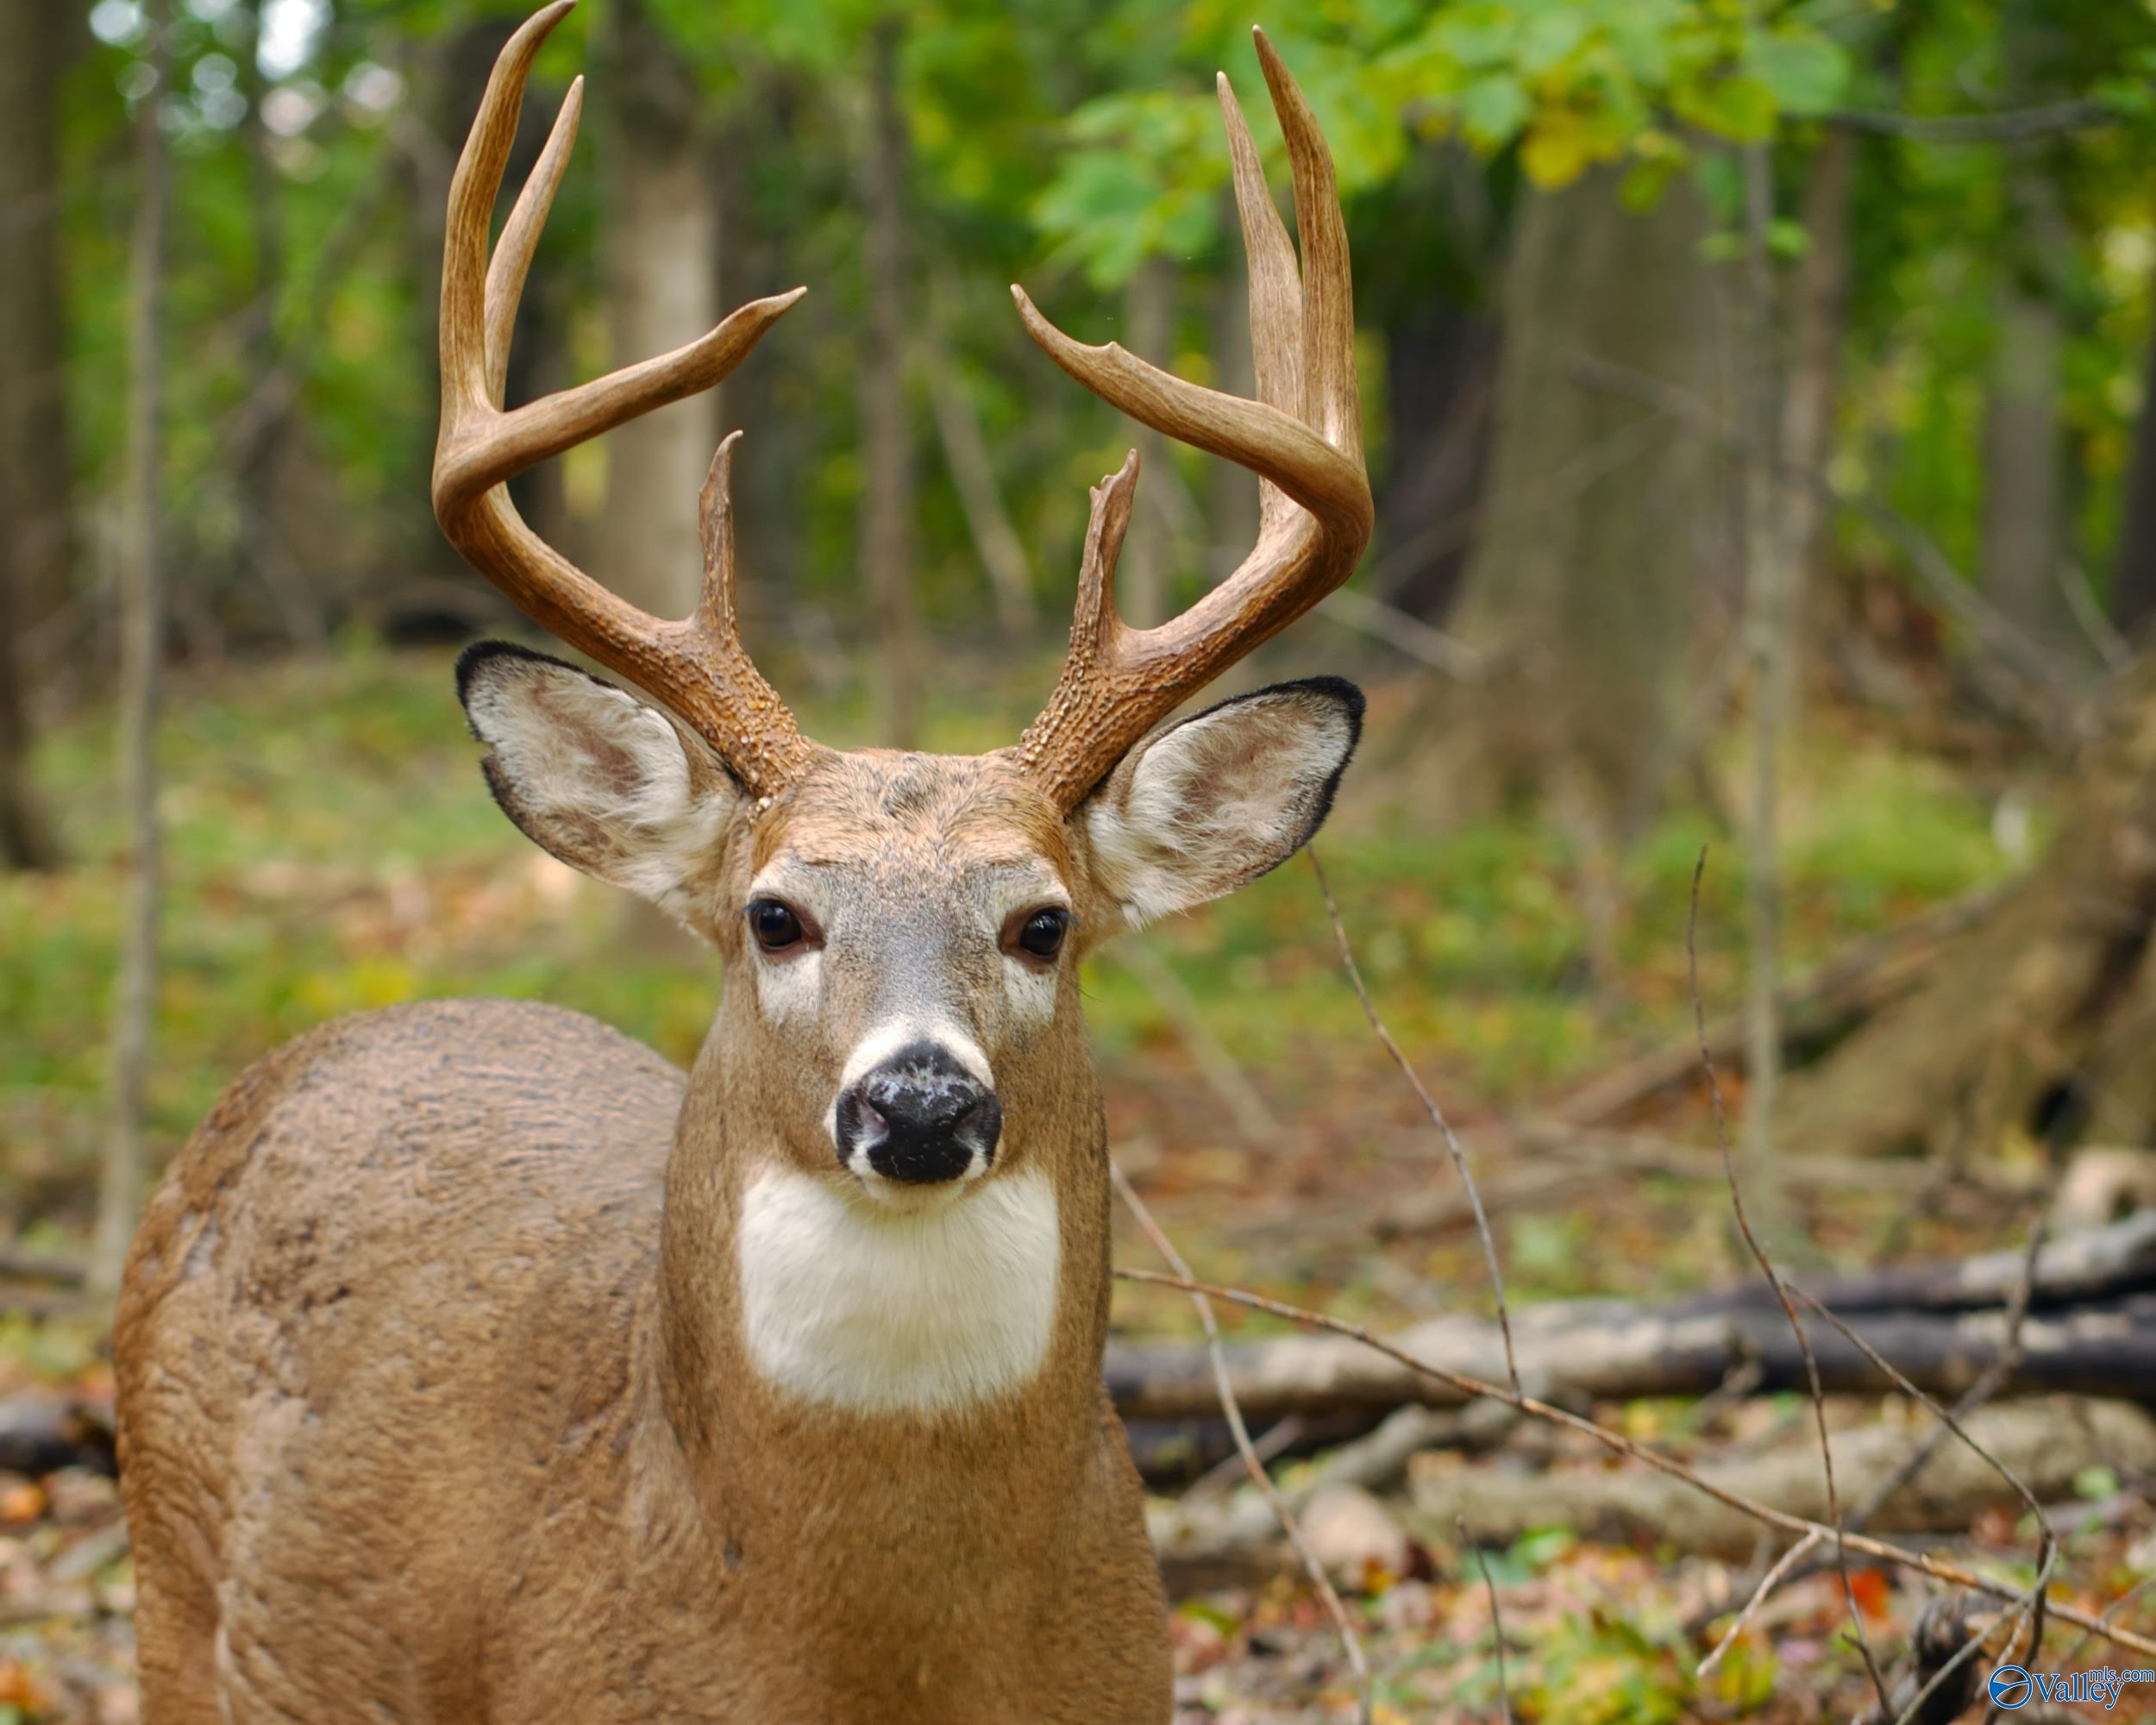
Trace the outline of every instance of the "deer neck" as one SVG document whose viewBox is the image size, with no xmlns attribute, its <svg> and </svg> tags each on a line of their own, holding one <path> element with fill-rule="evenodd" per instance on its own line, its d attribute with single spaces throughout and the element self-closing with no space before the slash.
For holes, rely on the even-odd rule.
<svg viewBox="0 0 2156 1725">
<path fill-rule="evenodd" d="M 854 1522 L 906 1533 L 876 1547 L 897 1565 L 955 1562 L 968 1546 L 1005 1547 L 1031 1525 L 1047 1535 L 1069 1519 L 1101 1443 L 1099 1377 L 1109 1298 L 1108 1201 L 1104 1117 L 1090 1069 L 1044 1114 L 1045 1135 L 1016 1147 L 1008 1168 L 950 1206 L 922 1216 L 893 1216 L 793 1164 L 753 1126 L 755 1105 L 723 1080 L 724 1052 L 708 1044 L 692 1078 L 668 1169 L 660 1271 L 660 1393 L 712 1532 L 752 1549 L 758 1538 L 800 1546 L 802 1528 Z M 902 1580 L 867 1564 L 849 1571 L 863 1587 L 887 1589 Z"/>
</svg>

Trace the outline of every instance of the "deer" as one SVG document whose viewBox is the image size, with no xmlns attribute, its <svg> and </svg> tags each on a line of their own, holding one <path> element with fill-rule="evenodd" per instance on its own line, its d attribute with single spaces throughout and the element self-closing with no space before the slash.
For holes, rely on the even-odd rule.
<svg viewBox="0 0 2156 1725">
<path fill-rule="evenodd" d="M 555 0 L 521 25 L 494 66 L 451 184 L 441 291 L 442 416 L 431 501 L 448 541 L 538 625 L 630 686 L 499 641 L 466 649 L 456 685 L 494 800 L 545 852 L 667 912 L 717 951 L 724 982 L 708 1037 L 686 1074 L 611 1028 L 547 1004 L 477 1000 L 403 1005 L 325 1025 L 269 1054 L 237 1079 L 166 1170 L 128 1258 L 114 1341 L 122 1490 L 135 1552 L 141 1693 L 150 1725 L 490 1722 L 1162 1725 L 1172 1709 L 1166 1612 L 1136 1471 L 1100 1376 L 1110 1301 L 1110 1175 L 1103 1101 L 1082 1019 L 1078 962 L 1115 934 L 1224 895 L 1288 859 L 1319 826 L 1360 736 L 1363 696 L 1332 677 L 1260 687 L 1169 724 L 1183 702 L 1348 579 L 1370 535 L 1345 234 L 1328 149 L 1299 88 L 1261 33 L 1256 47 L 1291 160 L 1299 258 L 1225 77 L 1218 83 L 1249 267 L 1256 398 L 1224 395 L 1058 329 L 1014 286 L 1024 327 L 1065 373 L 1135 420 L 1261 475 L 1258 530 L 1241 567 L 1175 618 L 1140 630 L 1119 617 L 1112 580 L 1138 477 L 1136 454 L 1093 490 L 1069 654 L 1047 705 L 1015 744 L 974 757 L 824 747 L 805 735 L 741 643 L 726 438 L 700 496 L 704 585 L 691 618 L 662 622 L 625 603 L 533 533 L 505 489 L 512 475 L 729 374 L 803 291 L 748 303 L 689 346 L 523 405 L 503 405 L 517 301 L 578 127 L 580 78 L 492 248 L 489 230 L 533 56 L 572 2 Z"/>
</svg>

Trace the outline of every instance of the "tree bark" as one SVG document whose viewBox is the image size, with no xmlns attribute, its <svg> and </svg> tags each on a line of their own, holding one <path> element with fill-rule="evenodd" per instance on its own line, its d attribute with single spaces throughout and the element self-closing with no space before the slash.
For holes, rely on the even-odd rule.
<svg viewBox="0 0 2156 1725">
<path fill-rule="evenodd" d="M 1514 1336 L 1526 1393 L 1562 1405 L 1710 1394 L 1741 1369 L 1756 1368 L 1758 1393 L 1807 1389 L 1809 1370 L 1780 1308 L 1693 1313 L 1608 1302 L 1531 1308 L 1514 1314 Z M 1416 1405 L 1451 1408 L 1464 1400 L 1451 1389 L 1342 1336 L 1316 1334 L 1227 1346 L 1229 1379 L 1247 1420 Z M 2024 1330 L 2020 1354 L 1999 1393 L 2010 1396 L 2058 1392 L 2156 1400 L 2156 1294 L 2061 1308 Z M 1950 1402 L 1969 1390 L 2007 1347 L 2009 1322 L 2002 1309 L 1962 1312 L 1903 1310 L 1844 1316 L 1877 1352 L 1926 1392 Z M 1110 1344 L 1103 1369 L 1111 1399 L 1125 1419 L 1203 1418 L 1218 1407 L 1218 1387 L 1204 1346 Z M 1471 1318 L 1435 1318 L 1386 1338 L 1407 1354 L 1495 1385 L 1507 1379 L 1502 1339 L 1495 1324 Z M 1806 1330 L 1827 1394 L 1891 1394 L 1896 1383 L 1823 1320 L 1807 1317 Z"/>
<path fill-rule="evenodd" d="M 2061 310 L 2039 274 L 2037 261 L 2060 236 L 2055 192 L 2024 154 L 2015 157 L 2015 201 L 2034 236 L 2033 257 L 2010 256 L 1994 312 L 1996 332 L 1984 424 L 1984 491 L 1980 584 L 1996 611 L 2025 632 L 2052 645 L 2071 644 L 2071 624 L 2059 578 L 2064 542 L 2064 476 L 2058 402 L 2065 334 Z"/>
<path fill-rule="evenodd" d="M 0 0 L 0 256 L 8 260 L 0 270 L 0 868 L 47 868 L 60 862 L 60 851 L 28 777 L 30 723 L 25 633 L 56 612 L 68 596 L 75 546 L 70 510 L 72 476 L 64 383 L 66 335 L 61 285 L 56 100 L 71 12 L 46 0 Z"/>
<path fill-rule="evenodd" d="M 2141 642 L 2156 619 L 2156 329 L 2153 329 L 2144 373 L 2144 397 L 2136 425 L 2133 453 L 2126 478 L 2123 512 L 2111 598 L 2112 619 L 2128 640 Z"/>
<path fill-rule="evenodd" d="M 1034 618 L 1033 579 L 1030 560 L 1008 513 L 967 381 L 947 350 L 938 356 L 929 391 L 942 449 L 977 553 L 988 576 L 1000 630 L 1007 643 L 1021 647 L 1029 642 Z"/>
<path fill-rule="evenodd" d="M 1710 223 L 1702 201 L 1687 179 L 1675 183 L 1652 210 L 1633 214 L 1618 203 L 1614 175 L 1597 171 L 1570 189 L 1528 198 L 1505 275 L 1495 440 L 1481 523 L 1457 616 L 1457 633 L 1496 669 L 1463 700 L 1456 723 L 1469 781 L 1460 788 L 1509 794 L 1573 786 L 1576 820 L 1609 847 L 1653 811 L 1642 783 L 1662 742 L 1683 718 L 1709 569 L 1727 564 L 1726 491 L 1730 464 L 1715 442 L 1648 403 L 1583 386 L 1574 367 L 1584 355 L 1703 404 L 1708 423 L 1725 423 L 1717 363 L 1718 284 L 1699 251 Z"/>
<path fill-rule="evenodd" d="M 2055 145 L 2040 141 L 2009 146 L 2004 160 L 2009 220 L 2002 239 L 1995 317 L 1996 335 L 1984 430 L 1984 497 L 1979 581 L 1996 609 L 2024 633 L 2054 648 L 2077 649 L 2081 643 L 2060 580 L 2066 534 L 2065 452 L 2060 436 L 2059 401 L 2066 331 L 2058 264 L 2072 243 L 2054 172 Z M 2008 106 L 2023 106 L 2056 92 L 2061 44 L 2056 9 L 2040 0 L 2011 0 L 2000 10 Z"/>
<path fill-rule="evenodd" d="M 279 456 L 285 448 L 290 395 L 253 417 L 233 457 L 241 555 L 262 583 L 286 635 L 292 643 L 319 648 L 327 643 L 329 629 L 325 599 L 291 552 L 280 525 L 277 494 Z M 240 55 L 239 88 L 248 104 L 240 131 L 248 160 L 248 198 L 255 277 L 243 336 L 250 392 L 260 401 L 278 399 L 275 378 L 281 366 L 276 310 L 282 286 L 283 235 L 279 179 L 268 154 L 268 138 L 260 108 L 267 88 L 259 62 L 261 0 L 254 0 L 244 14 L 248 32 Z"/>
<path fill-rule="evenodd" d="M 127 478 L 128 539 L 120 577 L 121 698 L 118 775 L 128 836 L 126 897 L 111 1049 L 111 1121 L 103 1174 L 90 1283 L 99 1293 L 116 1291 L 140 1207 L 144 1177 L 147 1085 L 158 975 L 160 842 L 154 752 L 161 666 L 164 602 L 161 561 L 162 348 L 169 168 L 161 114 L 172 77 L 170 0 L 150 0 L 145 9 L 146 52 L 154 77 L 135 116 L 135 150 L 140 187 L 131 249 Z"/>
<path fill-rule="evenodd" d="M 1780 781 L 1782 754 L 1794 714 L 1797 647 L 1792 637 L 1799 607 L 1782 475 L 1786 412 L 1776 274 L 1768 242 L 1774 210 L 1771 159 L 1765 143 L 1744 146 L 1740 160 L 1745 205 L 1739 367 L 1745 427 L 1742 484 L 1739 489 L 1745 581 L 1744 630 L 1752 675 L 1751 794 L 1745 822 L 1746 1088 L 1743 1119 L 1744 1189 L 1770 1251 L 1789 1247 L 1789 1211 L 1775 1156 L 1775 1127 L 1782 1073 L 1783 1040 L 1778 995 L 1781 950 Z"/>
<path fill-rule="evenodd" d="M 1642 1471 L 1567 1468 L 1536 1473 L 1438 1465 L 1417 1468 L 1411 1490 L 1414 1508 L 1435 1527 L 1451 1531 L 1462 1519 L 1476 1542 L 1503 1546 L 1532 1528 L 1557 1525 L 1614 1542 L 1648 1541 L 1738 1560 L 1753 1552 L 1761 1531 L 1756 1520 L 1674 1478 Z M 2122 1402 L 2061 1398 L 1979 1409 L 1965 1424 L 1971 1437 L 2044 1502 L 2071 1499 L 2078 1474 L 2099 1465 L 2129 1474 L 2156 1464 L 2156 1425 L 2144 1410 Z M 2014 1485 L 1966 1445 L 1951 1440 L 1934 1451 L 1915 1477 L 1886 1500 L 1866 1530 L 1877 1534 L 1965 1531 L 1977 1513 L 1996 1505 L 2019 1506 Z M 1754 1454 L 1702 1463 L 1700 1477 L 1723 1489 L 1815 1521 L 1831 1520 L 1816 1434 L 1806 1429 Z M 1896 1421 L 1834 1433 L 1832 1443 L 1839 1501 L 1851 1504 L 1889 1484 L 1922 1434 Z"/>
<path fill-rule="evenodd" d="M 1149 427 L 1132 425 L 1144 478 L 1120 559 L 1118 605 L 1127 623 L 1140 629 L 1157 626 L 1168 615 L 1169 536 L 1161 502 L 1173 477 L 1165 470 L 1171 457 L 1165 440 Z M 1155 256 L 1142 263 L 1125 287 L 1125 345 L 1138 357 L 1170 370 L 1175 281 L 1167 260 Z"/>
<path fill-rule="evenodd" d="M 699 92 L 646 0 L 613 0 L 600 16 L 606 76 L 598 85 L 605 120 L 603 177 L 610 331 L 615 365 L 631 364 L 691 341 L 720 317 L 718 228 Z M 695 503 L 719 437 L 718 392 L 706 392 L 617 428 L 605 440 L 607 481 L 601 518 L 606 582 L 624 598 L 662 618 L 685 618 L 694 605 L 702 571 Z"/>
<path fill-rule="evenodd" d="M 1801 208 L 1808 247 L 1792 271 L 1788 296 L 1789 362 L 1783 398 L 1783 449 L 1793 470 L 1821 474 L 1828 469 L 1833 455 L 1842 350 L 1852 281 L 1851 204 L 1854 186 L 1858 140 L 1846 129 L 1829 128 L 1812 156 Z M 1821 585 L 1829 546 L 1823 492 L 1814 486 L 1783 484 L 1781 505 L 1787 561 L 1799 588 L 1799 623 L 1816 608 L 1806 600 Z"/>
<path fill-rule="evenodd" d="M 870 281 L 869 347 L 859 373 L 865 474 L 861 521 L 862 575 L 877 631 L 870 650 L 886 745 L 912 749 L 920 741 L 922 669 L 921 628 L 913 564 L 914 454 L 906 392 L 909 354 L 906 184 L 907 140 L 898 91 L 898 57 L 904 26 L 896 16 L 885 16 L 871 30 L 868 51 L 870 119 L 862 174 Z"/>
<path fill-rule="evenodd" d="M 1247 264 L 1239 246 L 1231 247 L 1231 260 L 1213 285 L 1211 351 L 1216 386 L 1226 393 L 1250 399 L 1257 393 L 1249 307 Z M 1260 516 L 1259 478 L 1236 461 L 1215 461 L 1208 463 L 1211 473 L 1206 526 L 1210 554 L 1204 573 L 1208 583 L 1234 567 L 1257 536 Z M 1233 228 L 1237 217 L 1224 214 L 1224 230 Z"/>
</svg>

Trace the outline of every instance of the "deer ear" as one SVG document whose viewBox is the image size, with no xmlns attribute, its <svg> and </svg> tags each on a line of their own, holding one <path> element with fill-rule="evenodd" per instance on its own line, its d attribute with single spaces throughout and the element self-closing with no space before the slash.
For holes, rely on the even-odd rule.
<svg viewBox="0 0 2156 1725">
<path fill-rule="evenodd" d="M 1082 807 L 1100 879 L 1134 926 L 1222 896 L 1278 866 L 1313 835 L 1325 818 L 1360 733 L 1365 699 L 1355 685 L 1334 677 L 1276 685 L 1228 700 L 1138 743 Z"/>
<path fill-rule="evenodd" d="M 637 894 L 709 938 L 718 914 L 712 881 L 726 825 L 747 812 L 748 798 L 707 745 L 655 708 L 566 662 L 503 642 L 481 642 L 466 649 L 456 668 L 459 692 L 473 734 L 490 749 L 482 767 L 498 805 L 524 833 L 556 858 L 588 875 Z"/>
</svg>

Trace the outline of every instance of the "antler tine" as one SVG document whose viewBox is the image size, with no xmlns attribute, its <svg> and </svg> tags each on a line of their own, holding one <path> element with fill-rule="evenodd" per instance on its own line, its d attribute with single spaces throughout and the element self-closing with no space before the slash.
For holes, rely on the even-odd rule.
<svg viewBox="0 0 2156 1725">
<path fill-rule="evenodd" d="M 572 82 L 539 160 L 517 199 L 488 267 L 485 290 L 485 330 L 488 400 L 498 408 L 503 405 L 510 347 L 517 310 L 533 256 L 566 169 L 578 133 L 585 81 L 580 75 Z"/>
<path fill-rule="evenodd" d="M 1082 385 L 1152 429 L 1254 469 L 1263 482 L 1259 539 L 1237 572 L 1180 616 L 1152 630 L 1131 630 L 1115 612 L 1112 594 L 1113 560 L 1136 473 L 1134 460 L 1095 492 L 1071 652 L 1049 706 L 1020 740 L 1019 762 L 1067 810 L 1086 796 L 1137 738 L 1219 672 L 1293 621 L 1350 576 L 1371 530 L 1373 507 L 1363 460 L 1348 252 L 1329 151 L 1300 90 L 1260 31 L 1256 45 L 1290 155 L 1303 254 L 1300 268 L 1263 176 L 1255 147 L 1224 75 L 1218 80 L 1250 270 L 1252 342 L 1259 398 L 1251 401 L 1201 387 L 1138 359 L 1116 344 L 1080 344 L 1047 322 L 1020 288 L 1012 290 L 1029 334 Z"/>
<path fill-rule="evenodd" d="M 522 287 L 573 145 L 581 107 L 582 79 L 573 84 L 540 159 L 518 198 L 490 265 L 487 241 L 492 211 L 516 132 L 525 79 L 541 44 L 575 0 L 553 0 L 515 32 L 496 61 L 452 182 L 445 238 L 441 317 L 442 421 L 432 482 L 436 514 L 447 536 L 469 561 L 544 628 L 664 702 L 706 739 L 753 794 L 768 802 L 818 753 L 742 649 L 735 621 L 727 471 L 732 439 L 721 448 L 702 498 L 707 561 L 705 598 L 692 618 L 666 623 L 618 599 L 536 536 L 517 514 L 503 486 L 514 474 L 642 413 L 718 384 L 805 289 L 751 302 L 685 347 L 509 411 L 501 405 L 512 324 Z"/>
<path fill-rule="evenodd" d="M 1261 29 L 1253 28 L 1254 44 L 1289 152 L 1298 229 L 1303 253 L 1303 417 L 1320 430 L 1328 441 L 1360 463 L 1363 440 L 1353 342 L 1352 279 L 1348 245 L 1330 151 L 1302 92 Z"/>
<path fill-rule="evenodd" d="M 1234 191 L 1245 246 L 1255 381 L 1259 399 L 1286 412 L 1301 413 L 1302 287 L 1295 254 L 1264 179 L 1258 152 L 1225 73 L 1216 73 L 1216 91 L 1230 147 Z M 1284 493 L 1269 480 L 1260 479 L 1261 524 L 1270 526 L 1282 518 L 1290 505 Z"/>
</svg>

